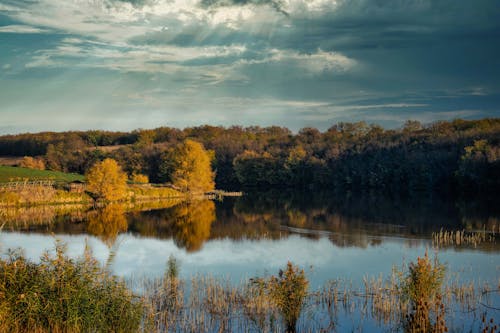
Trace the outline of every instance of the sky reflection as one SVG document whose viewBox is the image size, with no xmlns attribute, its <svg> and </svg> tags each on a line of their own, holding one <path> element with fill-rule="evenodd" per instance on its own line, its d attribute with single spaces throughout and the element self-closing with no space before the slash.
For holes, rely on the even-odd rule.
<svg viewBox="0 0 500 333">
<path fill-rule="evenodd" d="M 379 245 L 364 248 L 354 247 L 339 247 L 325 237 L 314 240 L 296 235 L 276 240 L 240 240 L 220 239 L 207 241 L 198 252 L 191 253 L 176 246 L 172 239 L 161 240 L 152 238 L 140 237 L 129 234 L 121 234 L 111 249 L 117 250 L 112 266 L 113 273 L 126 278 L 155 277 L 162 276 L 169 256 L 172 255 L 180 261 L 182 278 L 188 278 L 198 274 L 208 274 L 228 278 L 233 282 L 238 283 L 255 275 L 274 274 L 290 260 L 305 269 L 310 280 L 313 289 L 332 279 L 352 280 L 355 285 L 361 284 L 364 276 L 388 277 L 394 266 L 401 267 L 402 263 L 412 261 L 418 256 L 422 256 L 429 243 L 423 241 L 416 243 L 401 238 L 385 237 Z M 467 281 L 496 283 L 500 274 L 500 253 L 487 253 L 470 249 L 457 251 L 452 249 L 446 249 L 439 252 L 439 260 L 447 265 L 449 278 Z M 27 257 L 36 261 L 45 250 L 53 250 L 55 238 L 48 235 L 11 232 L 3 232 L 0 236 L 0 248 L 3 254 L 10 248 L 23 248 Z M 68 254 L 73 257 L 82 255 L 86 240 L 91 247 L 95 257 L 104 264 L 110 255 L 110 248 L 103 242 L 94 236 L 76 235 L 58 235 L 57 238 L 68 244 Z"/>
</svg>

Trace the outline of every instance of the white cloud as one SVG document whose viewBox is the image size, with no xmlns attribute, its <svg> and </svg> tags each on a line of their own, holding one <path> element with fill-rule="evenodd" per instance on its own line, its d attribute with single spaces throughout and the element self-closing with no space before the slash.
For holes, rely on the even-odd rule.
<svg viewBox="0 0 500 333">
<path fill-rule="evenodd" d="M 39 0 L 39 1 L 10 6 L 0 5 L 7 15 L 28 25 L 39 26 L 110 42 L 126 41 L 132 38 L 152 32 L 165 31 L 184 29 L 188 27 L 211 28 L 221 26 L 231 29 L 248 29 L 250 24 L 252 30 L 266 29 L 265 25 L 274 26 L 278 21 L 287 20 L 284 15 L 270 6 L 261 6 L 252 4 L 207 8 L 202 6 L 199 0 L 160 0 L 150 1 L 141 6 L 135 6 L 128 2 L 112 0 Z M 297 15 L 301 16 L 305 13 L 322 13 L 333 10 L 337 7 L 337 2 L 332 0 L 288 0 L 283 3 L 283 9 L 291 15 Z"/>
<path fill-rule="evenodd" d="M 283 9 L 292 16 L 296 16 L 300 17 L 312 15 L 323 15 L 326 13 L 336 10 L 339 4 L 339 1 L 333 0 L 284 0 L 284 4 Z"/>
<path fill-rule="evenodd" d="M 335 115 L 344 115 L 353 111 L 364 111 L 375 110 L 379 111 L 373 116 L 373 120 L 381 120 L 380 110 L 391 109 L 399 110 L 409 108 L 419 108 L 428 106 L 428 104 L 418 103 L 394 103 L 362 105 L 337 105 L 331 103 L 320 105 L 312 113 L 304 112 L 301 115 L 304 119 L 313 121 L 330 120 Z M 389 118 L 383 120 L 389 120 L 393 121 L 396 120 L 394 117 L 401 117 L 397 119 L 399 122 L 405 120 L 406 115 L 398 115 L 388 116 Z M 365 120 L 372 120 L 369 114 L 366 114 Z"/>
<path fill-rule="evenodd" d="M 246 65 L 270 63 L 280 63 L 289 65 L 295 67 L 300 67 L 316 74 L 324 72 L 343 72 L 349 70 L 354 67 L 357 63 L 354 59 L 349 58 L 341 53 L 335 52 L 327 52 L 319 50 L 315 53 L 308 54 L 300 53 L 290 50 L 271 49 L 271 50 L 264 51 L 267 55 L 261 59 L 251 60 L 242 60 L 238 63 L 241 65 Z"/>
<path fill-rule="evenodd" d="M 236 58 L 247 50 L 243 45 L 204 46 L 182 47 L 168 45 L 158 46 L 141 45 L 116 47 L 77 38 L 67 38 L 62 40 L 61 44 L 52 49 L 39 50 L 24 67 L 30 68 L 39 67 L 82 68 L 97 68 L 127 72 L 139 72 L 155 74 L 161 73 L 174 75 L 186 81 L 191 81 L 197 85 L 206 84 L 213 84 L 224 81 L 230 74 L 233 69 L 229 66 L 214 64 L 194 66 L 184 65 L 186 61 L 231 57 Z"/>
<path fill-rule="evenodd" d="M 212 32 L 220 39 L 235 30 L 240 30 L 254 34 L 270 35 L 276 24 L 283 27 L 288 19 L 270 6 L 260 6 L 252 4 L 211 8 L 202 7 L 199 0 L 162 0 L 148 1 L 143 5 L 134 5 L 128 2 L 108 0 L 40 0 L 9 7 L 8 16 L 25 24 L 3 27 L 3 32 L 43 32 L 47 30 L 72 35 L 62 39 L 58 45 L 50 49 L 38 50 L 26 64 L 26 68 L 43 67 L 80 67 L 99 68 L 131 72 L 182 74 L 201 83 L 215 84 L 229 80 L 243 82 L 249 78 L 239 72 L 242 66 L 263 63 L 274 63 L 297 68 L 314 75 L 326 72 L 340 72 L 348 70 L 356 64 L 354 60 L 339 53 L 319 50 L 310 54 L 278 49 L 264 49 L 260 46 L 252 50 L 253 59 L 238 61 L 247 50 L 246 40 L 220 41 L 220 45 L 198 46 L 196 39 L 207 37 Z M 328 0 L 291 0 L 284 3 L 286 10 L 310 11 L 333 6 L 336 2 Z M 176 36 L 192 36 L 194 46 L 181 46 L 170 44 Z M 138 40 L 142 40 L 152 38 L 151 43 L 138 44 Z M 182 64 L 189 61 L 198 61 L 197 66 Z M 212 60 L 225 58 L 222 64 Z"/>
<path fill-rule="evenodd" d="M 25 34 L 29 33 L 33 34 L 34 33 L 44 33 L 48 32 L 46 29 L 42 29 L 35 27 L 27 25 L 9 25 L 7 26 L 1 26 L 0 29 L 0 33 L 18 33 Z"/>
<path fill-rule="evenodd" d="M 282 52 L 278 51 L 271 57 L 271 61 L 275 61 L 279 62 L 282 61 L 294 63 L 307 69 L 314 73 L 329 72 L 333 71 L 338 72 L 349 70 L 356 64 L 356 61 L 341 54 L 336 52 L 325 52 L 319 49 L 318 52 L 311 54 L 301 54 L 291 51 Z"/>
<path fill-rule="evenodd" d="M 25 64 L 26 69 L 27 68 L 48 67 L 59 67 L 58 63 L 50 59 L 50 56 L 46 55 L 37 55 L 33 57 L 31 61 Z"/>
</svg>

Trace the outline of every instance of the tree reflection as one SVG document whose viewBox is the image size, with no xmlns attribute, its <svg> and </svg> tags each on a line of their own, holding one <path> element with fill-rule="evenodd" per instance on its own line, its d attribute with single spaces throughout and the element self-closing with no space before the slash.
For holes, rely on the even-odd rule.
<svg viewBox="0 0 500 333">
<path fill-rule="evenodd" d="M 215 204 L 211 201 L 205 200 L 192 203 L 186 203 L 177 206 L 171 209 L 172 217 L 172 232 L 176 245 L 187 250 L 188 252 L 192 252 L 200 250 L 204 242 L 209 238 L 210 234 L 211 226 L 215 219 Z"/>
<path fill-rule="evenodd" d="M 87 219 L 87 232 L 98 237 L 109 247 L 113 245 L 119 233 L 127 231 L 128 226 L 123 205 L 119 204 L 110 204 L 96 210 L 89 212 Z"/>
</svg>

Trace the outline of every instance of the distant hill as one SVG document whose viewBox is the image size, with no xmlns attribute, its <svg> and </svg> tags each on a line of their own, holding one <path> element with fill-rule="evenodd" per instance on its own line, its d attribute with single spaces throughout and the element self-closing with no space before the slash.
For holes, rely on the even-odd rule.
<svg viewBox="0 0 500 333">
<path fill-rule="evenodd" d="M 18 167 L 6 166 L 0 166 L 0 183 L 20 180 L 25 179 L 33 180 L 37 180 L 44 179 L 42 180 L 50 179 L 55 181 L 59 181 L 68 182 L 79 180 L 80 181 L 84 181 L 85 177 L 79 174 L 58 172 L 57 171 L 39 170 Z"/>
</svg>

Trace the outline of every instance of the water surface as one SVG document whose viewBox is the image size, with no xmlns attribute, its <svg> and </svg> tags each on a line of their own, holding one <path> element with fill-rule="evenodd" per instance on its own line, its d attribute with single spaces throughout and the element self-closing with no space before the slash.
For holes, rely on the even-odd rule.
<svg viewBox="0 0 500 333">
<path fill-rule="evenodd" d="M 90 245 L 95 256 L 103 263 L 110 262 L 113 272 L 130 280 L 146 277 L 161 277 L 165 271 L 167 259 L 172 255 L 180 261 L 180 277 L 189 278 L 198 274 L 224 277 L 236 284 L 258 275 L 276 274 L 289 260 L 305 269 L 313 291 L 330 280 L 341 279 L 357 287 L 362 285 L 364 277 L 389 277 L 393 268 L 416 259 L 427 251 L 432 255 L 437 251 L 431 240 L 432 233 L 443 230 L 464 230 L 495 235 L 500 231 L 499 215 L 494 205 L 486 201 L 444 201 L 434 197 L 390 198 L 377 195 L 333 195 L 328 193 L 300 194 L 292 193 L 250 194 L 240 198 L 227 198 L 222 201 L 194 201 L 190 203 L 174 201 L 149 203 L 138 206 L 113 204 L 96 210 L 90 207 L 73 206 L 63 207 L 37 207 L 2 211 L 3 231 L 0 235 L 0 245 L 3 253 L 10 248 L 22 248 L 28 257 L 37 261 L 44 251 L 53 249 L 56 238 L 66 242 L 70 256 L 82 255 L 85 244 Z M 447 265 L 447 279 L 467 283 L 498 285 L 500 278 L 500 248 L 495 241 L 486 241 L 476 246 L 466 245 L 454 245 L 440 248 L 437 255 L 440 261 Z"/>
</svg>

